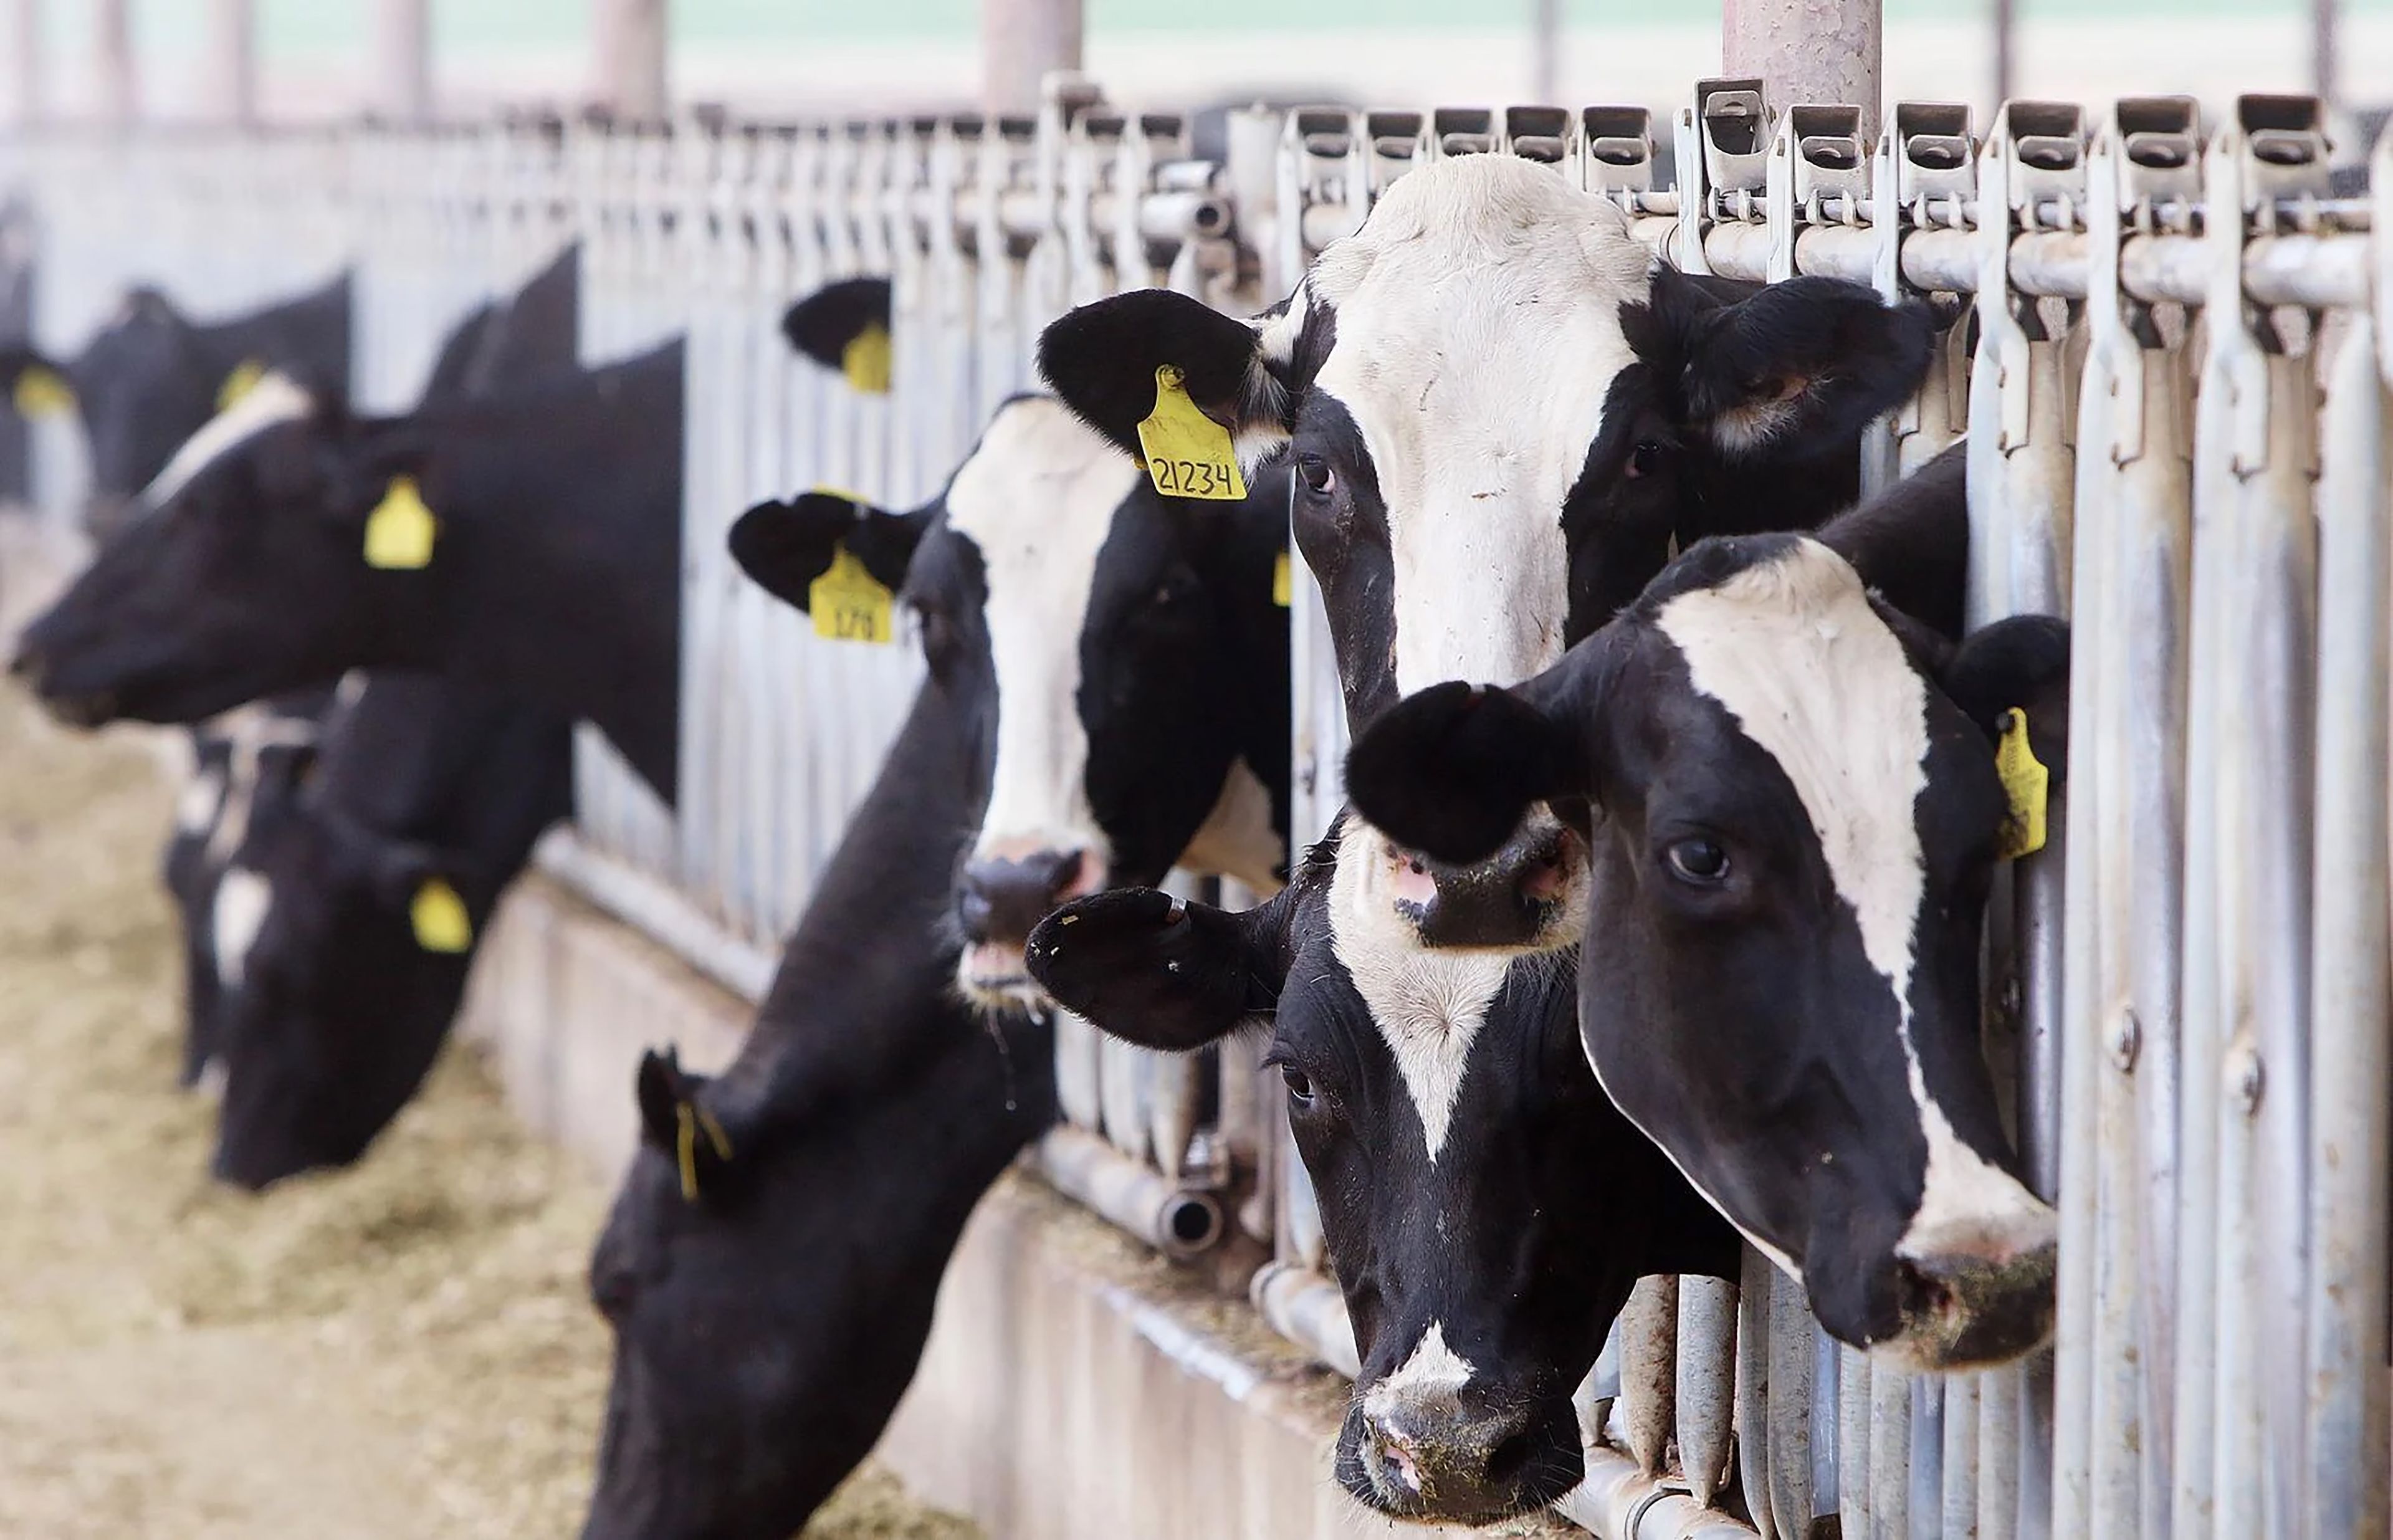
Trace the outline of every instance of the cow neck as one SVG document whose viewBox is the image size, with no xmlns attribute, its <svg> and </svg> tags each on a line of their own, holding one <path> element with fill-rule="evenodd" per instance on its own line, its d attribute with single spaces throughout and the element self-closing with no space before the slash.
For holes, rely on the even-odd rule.
<svg viewBox="0 0 2393 1540">
<path fill-rule="evenodd" d="M 1233 643 L 1238 653 L 1239 678 L 1257 683 L 1236 695 L 1240 706 L 1236 726 L 1239 756 L 1270 794 L 1274 821 L 1285 848 L 1292 824 L 1290 731 L 1291 609 L 1275 603 L 1234 602 Z M 1269 595 L 1279 560 L 1298 561 L 1288 529 L 1287 497 L 1274 494 L 1251 498 L 1241 509 L 1234 534 L 1233 594 Z M 1301 581 L 1301 575 L 1291 569 L 1290 583 Z"/>
<path fill-rule="evenodd" d="M 1026 1017 L 1002 1012 L 987 1023 L 956 995 L 953 983 L 960 949 L 949 910 L 955 872 L 975 831 L 986 770 L 967 717 L 936 684 L 926 683 L 789 940 L 748 1043 L 715 1090 L 715 1107 L 733 1131 L 791 1129 L 915 1075 L 953 1052 L 1007 1052 L 1013 1098 L 1029 1106 L 1049 1095 L 1053 1060 L 1018 1051 L 1034 1035 Z"/>
<path fill-rule="evenodd" d="M 419 480 L 441 529 L 433 562 L 432 611 L 405 614 L 395 661 L 431 667 L 556 716 L 594 722 L 665 801 L 673 801 L 677 773 L 680 614 L 681 348 L 677 342 L 641 358 L 540 388 L 443 406 L 403 421 L 400 430 L 421 433 L 430 448 Z"/>
</svg>

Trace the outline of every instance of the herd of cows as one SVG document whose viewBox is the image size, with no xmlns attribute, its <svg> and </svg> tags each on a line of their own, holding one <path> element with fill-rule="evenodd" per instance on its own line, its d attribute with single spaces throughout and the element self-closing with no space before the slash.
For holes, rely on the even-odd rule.
<svg viewBox="0 0 2393 1540">
<path fill-rule="evenodd" d="M 1266 1037 L 1361 1352 L 1336 1479 L 1387 1514 L 1480 1523 L 1550 1504 L 1584 1471 L 1573 1396 L 1641 1274 L 1736 1275 L 1748 1241 L 1800 1284 L 1831 1335 L 1922 1370 L 1994 1364 L 2040 1345 L 2053 1316 L 2054 1213 L 2021 1183 L 1980 1042 L 1980 927 L 1995 868 L 2041 823 L 2045 790 L 1996 760 L 2063 769 L 2068 639 L 2059 621 L 2023 618 L 1960 634 L 1969 524 L 1959 450 L 1863 502 L 1861 435 L 1919 385 L 1938 337 L 1930 312 L 1822 278 L 1757 288 L 1659 267 L 1612 204 L 1525 161 L 1468 155 L 1409 174 L 1271 310 L 1244 321 L 1160 290 L 1103 299 L 1057 320 L 1039 344 L 1049 393 L 1009 399 L 930 503 L 896 511 L 819 491 L 748 510 L 729 536 L 746 577 L 801 609 L 861 584 L 909 608 L 927 668 L 918 697 L 792 935 L 743 1051 L 719 1077 L 651 1052 L 634 1085 L 645 1136 L 591 1262 L 591 1291 L 617 1340 L 589 1540 L 787 1536 L 870 1449 L 916 1368 L 944 1266 L 977 1198 L 1057 1115 L 1050 1012 L 1060 1004 L 1129 1042 L 1188 1051 L 1243 1031 Z M 93 451 L 95 558 L 20 641 L 12 670 L 63 721 L 189 724 L 198 757 L 165 865 L 189 935 L 190 1077 L 222 1085 L 218 1174 L 248 1187 L 359 1157 L 422 1080 L 457 1008 L 476 939 L 543 827 L 571 815 L 570 727 L 594 723 L 668 802 L 677 781 L 683 412 L 680 344 L 595 369 L 576 366 L 572 254 L 451 335 L 419 407 L 392 419 L 348 413 L 347 288 L 211 329 L 143 293 L 75 359 L 9 356 L 0 369 L 71 387 Z M 1290 849 L 1289 532 L 1323 594 L 1351 725 L 1350 805 L 1311 849 Z M 829 366 L 891 324 L 888 285 L 851 280 L 800 301 L 784 323 L 793 346 Z M 1276 895 L 1236 913 L 1155 890 L 1174 866 Z"/>
</svg>

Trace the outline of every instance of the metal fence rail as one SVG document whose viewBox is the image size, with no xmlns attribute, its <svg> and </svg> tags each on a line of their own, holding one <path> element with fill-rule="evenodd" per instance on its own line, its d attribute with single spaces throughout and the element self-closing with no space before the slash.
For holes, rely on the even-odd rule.
<svg viewBox="0 0 2393 1540">
<path fill-rule="evenodd" d="M 722 548 L 727 520 L 754 498 L 827 483 L 902 505 L 934 491 L 999 399 L 1026 385 L 1039 328 L 1074 303 L 1161 283 L 1241 314 L 1271 302 L 1399 176 L 1445 154 L 1514 153 L 1614 199 L 1674 265 L 1763 281 L 1818 272 L 1973 306 L 1920 394 L 1871 440 L 1879 483 L 1969 435 L 1974 620 L 2039 610 L 2073 620 L 2073 759 L 2050 847 L 2006 873 L 1989 927 L 1988 1053 L 2006 1076 L 2030 1182 L 2062 1209 L 2058 1351 L 1987 1374 L 1914 1377 L 1826 1339 L 1796 1286 L 1753 1257 L 1741 1282 L 1648 1279 L 1582 1393 L 1591 1476 L 1563 1508 L 1603 1535 L 1805 1534 L 1832 1513 L 1847 1536 L 2382 1534 L 2388 1524 L 2386 1328 L 2393 1046 L 2387 995 L 2387 672 L 2393 583 L 2386 448 L 2393 245 L 2367 201 L 2329 197 L 2320 113 L 2306 98 L 2256 98 L 2207 134 L 2188 99 L 2007 104 L 1980 137 L 1964 107 L 1903 102 L 1874 146 L 1850 107 L 1765 104 L 1759 81 L 1703 81 L 1677 119 L 1667 165 L 1641 109 L 1234 112 L 1223 163 L 1194 161 L 1179 119 L 1120 113 L 1070 82 L 1038 117 L 787 126 L 543 127 L 10 146 L 4 164 L 45 216 L 41 340 L 71 348 L 137 276 L 210 309 L 256 303 L 358 265 L 361 398 L 403 405 L 444 323 L 578 239 L 588 360 L 682 333 L 687 351 L 683 775 L 669 814 L 595 740 L 582 750 L 580 829 L 551 864 L 726 979 L 752 992 L 875 768 L 918 672 L 911 648 L 830 644 L 738 578 Z M 1160 1061 L 1064 1023 L 1056 1069 L 1067 1122 L 1040 1156 L 1052 1180 L 1150 1242 L 1186 1255 L 1240 1233 L 1271 1252 L 1250 1292 L 1270 1323 L 1351 1375 L 1356 1351 L 1275 1093 L 1246 1059 Z M 895 389 L 869 396 L 789 356 L 775 325 L 789 299 L 855 272 L 894 280 Z M 1300 581 L 1293 607 L 1299 842 L 1323 830 L 1339 805 L 1345 724 L 1316 590 Z M 2377 148 L 2375 187 L 2393 182 L 2392 140 Z"/>
</svg>

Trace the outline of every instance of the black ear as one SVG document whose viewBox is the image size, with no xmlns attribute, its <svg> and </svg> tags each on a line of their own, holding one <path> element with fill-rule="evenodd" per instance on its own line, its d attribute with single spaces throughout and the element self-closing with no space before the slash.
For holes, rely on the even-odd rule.
<svg viewBox="0 0 2393 1540">
<path fill-rule="evenodd" d="M 707 1192 L 718 1190 L 730 1168 L 734 1150 L 719 1121 L 702 1103 L 700 1093 L 710 1078 L 684 1072 L 679 1065 L 676 1048 L 669 1047 L 660 1053 L 653 1050 L 644 1052 L 634 1086 L 641 1118 L 643 1142 L 676 1164 L 684 1199 L 695 1203 Z"/>
<path fill-rule="evenodd" d="M 1654 305 L 1677 309 L 1687 344 L 1681 382 L 1691 424 L 1730 456 L 1799 460 L 1849 451 L 1868 421 L 1911 397 L 1926 373 L 1936 329 L 1932 314 L 1915 301 L 1889 307 L 1872 289 L 1840 280 L 1806 276 L 1769 286 L 1736 303 L 1710 307 L 1689 281 L 1664 267 L 1655 272 Z"/>
<path fill-rule="evenodd" d="M 1958 637 L 1962 627 L 1969 547 L 1967 497 L 1967 443 L 1958 441 L 1918 470 L 1821 528 L 1816 538 L 1851 564 L 1864 583 L 1896 609 L 1948 640 Z"/>
<path fill-rule="evenodd" d="M 733 525 L 727 542 L 735 561 L 752 581 L 801 611 L 809 608 L 811 585 L 831 567 L 838 546 L 843 543 L 875 580 L 893 591 L 902 586 L 906 569 L 930 519 L 926 513 L 893 514 L 830 492 L 810 491 L 791 502 L 767 502 L 748 509 Z"/>
<path fill-rule="evenodd" d="M 1165 1051 L 1194 1051 L 1228 1035 L 1249 1018 L 1274 1012 L 1288 966 L 1284 942 L 1293 887 L 1260 908 L 1236 914 L 1150 889 L 1119 889 L 1076 900 L 1047 917 L 1032 932 L 1025 949 L 1029 973 L 1061 1004 L 1122 1041 Z"/>
<path fill-rule="evenodd" d="M 1164 290 L 1138 290 L 1078 307 L 1047 326 L 1039 344 L 1040 372 L 1067 406 L 1107 437 L 1132 454 L 1140 453 L 1136 426 L 1155 410 L 1157 369 L 1168 364 L 1181 370 L 1188 396 L 1208 415 L 1228 427 L 1245 458 L 1290 433 L 1284 391 L 1266 355 L 1266 339 L 1258 327 L 1216 311 L 1189 296 Z"/>
<path fill-rule="evenodd" d="M 1449 682 L 1426 688 L 1389 708 L 1354 741 L 1346 764 L 1346 789 L 1356 812 L 1400 845 L 1458 866 L 1480 861 L 1499 848 L 1536 801 L 1592 790 L 1576 727 L 1509 691 Z"/>
<path fill-rule="evenodd" d="M 2070 636 L 2067 622 L 2046 616 L 2018 616 L 1996 621 L 1969 635 L 1954 651 L 1939 675 L 1942 688 L 1991 738 L 1999 736 L 2006 714 L 2015 707 L 2026 712 L 2031 748 L 2057 779 L 2065 774 L 2069 698 Z"/>
<path fill-rule="evenodd" d="M 834 281 L 794 303 L 782 318 L 782 332 L 794 349 L 825 367 L 836 371 L 844 368 L 848 346 L 876 327 L 885 333 L 892 327 L 891 282 L 886 278 L 856 278 Z"/>
</svg>

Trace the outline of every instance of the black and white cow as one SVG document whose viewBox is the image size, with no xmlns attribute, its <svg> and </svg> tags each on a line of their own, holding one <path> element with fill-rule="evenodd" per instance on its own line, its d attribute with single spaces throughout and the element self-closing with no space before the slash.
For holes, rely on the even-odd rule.
<svg viewBox="0 0 2393 1540">
<path fill-rule="evenodd" d="M 887 513 L 821 494 L 752 509 L 734 529 L 732 549 L 752 578 L 802 607 L 842 545 L 915 611 L 929 677 L 789 946 L 748 1045 L 724 1077 L 705 1084 L 652 1056 L 639 1077 L 646 1139 L 593 1260 L 592 1292 L 616 1329 L 616 1365 L 587 1540 L 792 1533 L 877 1440 L 920 1359 L 941 1272 L 970 1208 L 1021 1147 L 1054 1118 L 1053 1030 L 1027 1003 L 1019 959 L 982 962 L 1000 942 L 1000 898 L 1027 909 L 1073 883 L 1154 880 L 1176 861 L 1274 882 L 1286 778 L 1260 790 L 1262 772 L 1287 763 L 1287 620 L 1271 598 L 1286 486 L 1264 483 L 1244 505 L 1192 506 L 1156 497 L 1134 466 L 1048 398 L 1007 402 L 938 500 L 909 514 Z M 1031 894 L 993 894 L 985 851 L 1023 834 L 1056 850 Z"/>
<path fill-rule="evenodd" d="M 318 291 L 223 322 L 196 323 L 154 288 L 130 291 L 116 315 L 71 360 L 51 360 L 25 348 L 0 349 L 0 384 L 13 393 L 30 370 L 43 370 L 68 385 L 91 452 L 91 485 L 85 520 L 92 534 L 105 540 L 128 517 L 140 492 L 161 475 L 181 446 L 216 416 L 229 397 L 263 372 L 277 371 L 319 389 L 345 389 L 348 385 L 351 346 L 351 281 L 347 273 Z"/>
<path fill-rule="evenodd" d="M 194 1082 L 216 1051 L 218 1034 L 212 1015 L 222 994 L 216 933 L 217 882 L 242 849 L 256 804 L 291 793 L 293 777 L 260 777 L 259 743 L 312 745 L 333 694 L 320 687 L 233 711 L 191 728 L 194 773 L 178 802 L 178 817 L 163 865 L 182 923 L 187 957 L 186 1084 Z M 435 359 L 422 398 L 428 403 L 478 395 L 509 382 L 519 383 L 573 366 L 577 333 L 579 267 L 570 247 L 509 297 L 479 307 L 451 330 Z M 503 801 L 513 793 L 484 776 L 484 793 Z M 429 704 L 421 689 L 404 694 L 411 713 Z M 253 934 L 264 918 L 242 915 L 237 907 L 231 913 Z M 289 1116 L 304 1123 L 311 1116 L 304 1104 L 291 1103 Z M 345 1137 L 327 1148 L 362 1147 L 364 1140 Z M 345 793 L 334 786 L 325 793 L 337 806 Z"/>
<path fill-rule="evenodd" d="M 1921 307 L 1889 307 L 1862 286 L 1808 278 L 1767 288 L 1681 275 L 1657 263 L 1615 203 L 1571 187 L 1550 168 L 1502 155 L 1435 161 L 1394 182 L 1355 234 L 1324 250 L 1286 302 L 1249 323 L 1163 290 L 1126 294 L 1079 308 L 1051 325 L 1040 343 L 1040 366 L 1061 397 L 1117 442 L 1134 447 L 1162 365 L 1183 370 L 1188 394 L 1251 455 L 1284 445 L 1296 465 L 1295 539 L 1323 587 L 1350 718 L 1358 727 L 1403 694 L 1451 677 L 1515 682 L 1549 664 L 1639 592 L 1672 549 L 1706 533 L 1812 527 L 1857 496 L 1859 431 L 1916 387 L 1929 356 L 1933 322 Z M 1359 892 L 1402 922 L 1386 928 L 1395 945 L 1548 950 L 1579 932 L 1580 853 L 1559 825 L 1535 820 L 1503 853 L 1467 870 L 1436 870 L 1359 827 L 1343 841 L 1340 858 L 1369 863 Z"/>
<path fill-rule="evenodd" d="M 1583 1478 L 1583 1453 L 1572 1399 L 1638 1276 L 1661 1272 L 1736 1275 L 1737 1237 L 1602 1093 L 1580 1049 L 1569 959 L 1471 956 L 1446 969 L 1378 965 L 1353 945 L 1354 865 L 1339 858 L 1343 829 L 1310 853 L 1288 887 L 1264 907 L 1236 914 L 1147 889 L 1102 894 L 1070 903 L 1032 933 L 1029 970 L 1056 1000 L 1119 1038 L 1158 1050 L 1195 1050 L 1261 1021 L 1286 1087 L 1288 1121 L 1315 1191 L 1331 1261 L 1346 1301 L 1363 1369 L 1337 1445 L 1336 1477 L 1361 1502 L 1402 1517 L 1482 1523 L 1551 1504 Z"/>
<path fill-rule="evenodd" d="M 1243 503 L 1210 503 L 1160 496 L 1139 467 L 1051 398 L 1026 395 L 1003 404 L 939 497 L 909 513 L 884 513 L 825 492 L 751 511 L 731 534 L 741 565 L 769 590 L 797 604 L 842 541 L 888 585 L 903 583 L 934 677 L 980 716 L 996 751 L 988 801 L 958 881 L 954 922 L 964 946 L 957 979 L 966 996 L 987 1006 L 1037 1002 L 1022 957 L 1030 929 L 1059 903 L 1105 887 L 1157 881 L 1176 863 L 1272 892 L 1283 878 L 1288 796 L 1288 612 L 1274 602 L 1274 571 L 1285 552 L 1286 473 L 1262 473 Z"/>
<path fill-rule="evenodd" d="M 216 1056 L 221 986 L 215 929 L 218 883 L 249 830 L 261 801 L 269 806 L 297 785 L 312 761 L 321 718 L 332 694 L 317 688 L 242 707 L 191 730 L 192 766 L 177 800 L 174 824 L 161 861 L 163 881 L 177 911 L 184 941 L 186 1027 L 181 1083 L 194 1085 Z"/>
<path fill-rule="evenodd" d="M 308 784 L 250 829 L 219 881 L 216 949 L 225 993 L 216 1038 L 225 1083 L 214 1170 L 221 1179 L 253 1190 L 305 1169 L 355 1161 L 422 1083 L 458 1009 L 477 941 L 542 831 L 571 812 L 571 723 L 437 676 L 378 672 L 327 717 Z M 454 898 L 464 926 L 446 933 L 419 926 L 422 905 Z"/>
<path fill-rule="evenodd" d="M 13 668 L 62 720 L 93 724 L 120 718 L 181 723 L 358 668 L 418 670 L 477 684 L 553 716 L 594 721 L 663 798 L 674 794 L 678 732 L 682 347 L 678 340 L 624 362 L 389 419 L 359 419 L 290 381 L 270 374 L 177 454 L 138 515 L 22 637 Z M 375 563 L 369 536 L 394 509 L 410 515 L 399 541 Z"/>
<path fill-rule="evenodd" d="M 1960 497 L 1892 499 L 1898 519 L 1922 520 L 1908 539 L 1870 508 L 1819 533 L 1710 539 L 1681 555 L 1632 607 L 1549 670 L 1510 690 L 1442 683 L 1389 710 L 1354 744 L 1348 782 L 1357 807 L 1395 838 L 1450 860 L 1469 861 L 1503 843 L 1533 803 L 1549 800 L 1590 842 L 1594 903 L 1578 969 L 1579 1032 L 1605 1090 L 1756 1245 L 1805 1286 L 1829 1332 L 1920 1368 L 1999 1363 L 2041 1342 L 2054 1309 L 2055 1215 L 2019 1181 L 1980 1044 L 1980 930 L 2007 805 L 1992 751 L 1998 724 L 2021 708 L 2039 755 L 2058 774 L 2065 746 L 2066 629 L 2042 618 L 2002 621 L 1955 646 L 1872 595 L 1876 574 L 1914 584 L 1923 568 L 1959 573 L 1968 531 Z"/>
</svg>

